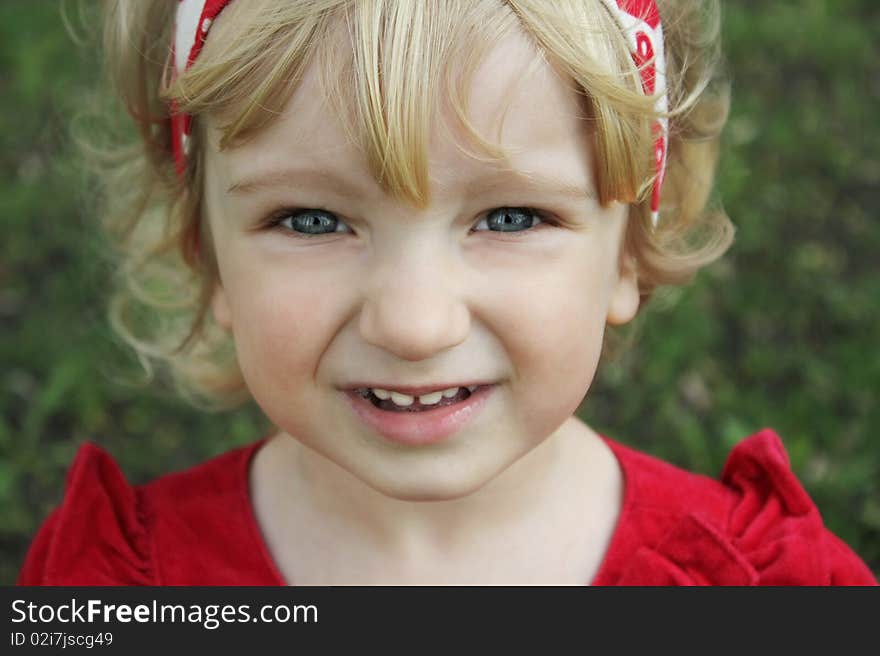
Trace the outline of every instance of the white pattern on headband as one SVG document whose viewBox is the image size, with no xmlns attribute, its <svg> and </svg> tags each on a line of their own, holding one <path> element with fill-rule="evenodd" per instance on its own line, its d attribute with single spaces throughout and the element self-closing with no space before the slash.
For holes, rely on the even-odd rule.
<svg viewBox="0 0 880 656">
<path fill-rule="evenodd" d="M 652 225 L 656 228 L 659 218 L 659 207 L 660 195 L 666 172 L 668 145 L 668 120 L 665 115 L 668 111 L 668 97 L 666 92 L 665 55 L 663 32 L 659 14 L 655 0 L 601 0 L 616 20 L 626 39 L 642 81 L 643 90 L 646 95 L 656 95 L 655 111 L 659 116 L 653 128 L 655 134 L 654 151 L 655 178 L 650 201 Z"/>
<path fill-rule="evenodd" d="M 207 0 L 180 0 L 178 6 L 175 27 L 175 39 L 174 48 L 176 73 L 182 72 L 187 68 L 189 57 L 196 40 L 196 36 L 203 15 Z"/>
</svg>

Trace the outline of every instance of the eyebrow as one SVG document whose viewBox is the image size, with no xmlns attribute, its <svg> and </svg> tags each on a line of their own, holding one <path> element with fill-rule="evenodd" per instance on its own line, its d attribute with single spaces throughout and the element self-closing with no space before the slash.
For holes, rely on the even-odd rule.
<svg viewBox="0 0 880 656">
<path fill-rule="evenodd" d="M 469 192 L 487 192 L 502 188 L 515 186 L 524 191 L 532 193 L 544 192 L 551 195 L 564 197 L 577 201 L 586 201 L 595 200 L 596 194 L 587 186 L 560 177 L 543 175 L 525 171 L 518 171 L 510 169 L 501 169 L 475 178 L 468 183 L 467 187 Z"/>
<path fill-rule="evenodd" d="M 340 195 L 352 197 L 363 197 L 367 194 L 365 189 L 330 170 L 309 168 L 295 168 L 269 171 L 234 183 L 227 189 L 227 193 L 243 195 L 253 193 L 261 190 L 282 187 L 301 187 L 305 186 L 330 188 Z"/>
<path fill-rule="evenodd" d="M 282 187 L 305 187 L 330 189 L 338 195 L 353 198 L 365 198 L 369 193 L 365 187 L 327 169 L 299 168 L 290 168 L 270 171 L 233 183 L 227 190 L 228 194 L 247 195 L 261 190 Z M 469 194 L 484 193 L 514 186 L 524 191 L 534 193 L 541 192 L 564 197 L 577 201 L 595 200 L 596 195 L 590 188 L 565 179 L 509 169 L 501 169 L 470 179 L 466 185 L 466 190 Z"/>
</svg>

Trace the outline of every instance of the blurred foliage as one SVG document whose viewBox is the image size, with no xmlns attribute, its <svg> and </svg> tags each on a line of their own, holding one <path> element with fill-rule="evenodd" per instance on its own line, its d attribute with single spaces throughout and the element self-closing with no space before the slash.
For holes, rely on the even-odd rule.
<svg viewBox="0 0 880 656">
<path fill-rule="evenodd" d="M 766 425 L 781 434 L 799 477 L 821 509 L 826 523 L 880 573 L 880 437 L 871 428 L 880 425 L 877 397 L 880 390 L 880 272 L 875 263 L 880 250 L 880 131 L 875 113 L 880 104 L 880 5 L 874 0 L 806 0 L 769 3 L 723 1 L 725 46 L 733 88 L 733 106 L 722 155 L 718 198 L 739 229 L 730 255 L 701 274 L 693 285 L 661 295 L 637 323 L 635 346 L 604 366 L 580 414 L 605 434 L 696 471 L 717 476 L 732 445 Z M 252 406 L 235 413 L 207 415 L 192 410 L 158 387 L 140 388 L 119 382 L 119 372 L 133 364 L 133 357 L 113 339 L 104 319 L 104 299 L 112 273 L 104 257 L 69 128 L 99 76 L 93 51 L 74 45 L 58 3 L 6 0 L 0 4 L 0 168 L 0 218 L 4 234 L 0 252 L 0 584 L 13 582 L 32 534 L 62 494 L 64 475 L 78 445 L 89 439 L 112 451 L 132 482 L 139 483 L 259 437 L 268 424 Z"/>
</svg>

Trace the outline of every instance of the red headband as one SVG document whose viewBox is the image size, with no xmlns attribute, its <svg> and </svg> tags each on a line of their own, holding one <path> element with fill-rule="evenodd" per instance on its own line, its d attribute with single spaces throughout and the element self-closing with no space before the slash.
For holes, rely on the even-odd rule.
<svg viewBox="0 0 880 656">
<path fill-rule="evenodd" d="M 643 91 L 647 95 L 657 94 L 656 111 L 664 116 L 668 108 L 665 85 L 663 32 L 655 0 L 601 0 L 615 19 L 626 38 L 635 63 L 640 73 Z M 176 19 L 172 56 L 175 76 L 184 71 L 196 60 L 202 48 L 213 21 L 232 0 L 179 0 Z M 658 218 L 660 193 L 666 168 L 666 154 L 668 143 L 668 120 L 662 116 L 654 125 L 654 141 L 656 178 L 651 199 L 652 222 L 656 226 Z M 178 173 L 182 175 L 186 167 L 187 143 L 191 128 L 191 116 L 178 112 L 172 107 L 171 123 L 173 152 Z"/>
</svg>

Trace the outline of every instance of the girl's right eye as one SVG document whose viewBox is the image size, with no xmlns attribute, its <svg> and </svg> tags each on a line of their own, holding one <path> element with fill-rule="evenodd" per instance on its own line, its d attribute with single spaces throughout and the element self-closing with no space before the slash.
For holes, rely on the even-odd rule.
<svg viewBox="0 0 880 656">
<path fill-rule="evenodd" d="M 281 228 L 288 232 L 292 232 L 299 236 L 307 238 L 336 233 L 352 231 L 332 213 L 317 209 L 299 209 L 297 210 L 286 210 L 270 221 L 270 227 Z"/>
</svg>

